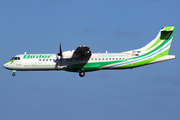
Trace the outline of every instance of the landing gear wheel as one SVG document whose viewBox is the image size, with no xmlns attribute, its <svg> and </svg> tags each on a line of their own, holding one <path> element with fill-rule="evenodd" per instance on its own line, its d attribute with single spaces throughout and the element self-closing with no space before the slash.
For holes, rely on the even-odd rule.
<svg viewBox="0 0 180 120">
<path fill-rule="evenodd" d="M 12 74 L 13 78 L 16 74 L 14 73 Z"/>
<path fill-rule="evenodd" d="M 80 73 L 79 71 L 79 76 L 82 77 L 85 75 L 85 72 L 81 71 Z"/>
</svg>

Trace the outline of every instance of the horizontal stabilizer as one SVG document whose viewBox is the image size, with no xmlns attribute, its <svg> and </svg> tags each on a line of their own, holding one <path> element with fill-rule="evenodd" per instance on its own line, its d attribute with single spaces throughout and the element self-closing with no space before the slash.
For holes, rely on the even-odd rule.
<svg viewBox="0 0 180 120">
<path fill-rule="evenodd" d="M 174 59 L 177 57 L 174 55 L 168 55 L 164 56 L 149 63 L 152 64 L 150 63 L 155 63 L 169 60 Z"/>
</svg>

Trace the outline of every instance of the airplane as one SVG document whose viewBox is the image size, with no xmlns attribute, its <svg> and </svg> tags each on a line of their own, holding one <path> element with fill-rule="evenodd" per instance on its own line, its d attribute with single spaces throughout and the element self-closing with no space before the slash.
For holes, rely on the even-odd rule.
<svg viewBox="0 0 180 120">
<path fill-rule="evenodd" d="M 55 54 L 26 54 L 26 53 L 14 56 L 12 59 L 3 64 L 3 67 L 7 69 L 12 70 L 13 73 L 12 76 L 15 76 L 16 71 L 41 71 L 58 70 L 62 70 L 71 72 L 75 72 L 79 73 L 79 76 L 82 77 L 85 75 L 85 72 L 97 71 L 97 70 L 120 69 L 130 69 L 155 63 L 173 59 L 177 58 L 176 57 L 175 55 L 168 55 L 169 50 L 171 45 L 175 29 L 175 27 L 173 26 L 169 26 L 161 28 L 156 38 L 142 48 L 128 51 L 120 53 L 91 53 L 90 47 L 83 45 L 79 46 L 76 50 L 65 51 L 63 53 L 61 47 L 61 43 L 60 42 L 59 49 L 59 53 Z"/>
</svg>

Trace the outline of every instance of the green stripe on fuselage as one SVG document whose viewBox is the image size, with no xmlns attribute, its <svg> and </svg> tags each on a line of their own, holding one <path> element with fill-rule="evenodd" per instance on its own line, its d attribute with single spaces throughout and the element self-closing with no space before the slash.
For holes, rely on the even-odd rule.
<svg viewBox="0 0 180 120">
<path fill-rule="evenodd" d="M 141 61 L 133 63 L 133 67 L 137 67 L 149 64 L 151 62 L 157 59 L 167 55 L 169 50 L 168 48 L 166 51 L 162 52 L 162 53 L 148 59 Z"/>
<path fill-rule="evenodd" d="M 10 60 L 5 63 L 4 64 L 15 61 L 17 60 Z"/>
<path fill-rule="evenodd" d="M 69 65 L 62 69 L 64 70 L 73 72 L 77 72 L 77 70 L 81 70 L 87 72 L 88 71 L 92 71 L 97 70 L 102 67 L 108 65 L 118 63 L 125 62 L 122 60 L 118 61 L 110 61 L 106 62 L 108 61 L 103 62 L 99 62 L 87 63 L 77 64 L 73 65 Z"/>
</svg>

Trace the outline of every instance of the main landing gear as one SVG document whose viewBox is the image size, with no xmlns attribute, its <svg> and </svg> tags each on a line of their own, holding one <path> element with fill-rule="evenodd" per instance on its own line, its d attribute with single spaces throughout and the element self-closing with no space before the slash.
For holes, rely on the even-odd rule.
<svg viewBox="0 0 180 120">
<path fill-rule="evenodd" d="M 85 73 L 85 72 L 81 70 L 77 71 L 79 72 L 79 76 L 82 77 L 84 77 Z"/>
</svg>

